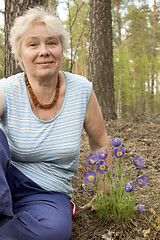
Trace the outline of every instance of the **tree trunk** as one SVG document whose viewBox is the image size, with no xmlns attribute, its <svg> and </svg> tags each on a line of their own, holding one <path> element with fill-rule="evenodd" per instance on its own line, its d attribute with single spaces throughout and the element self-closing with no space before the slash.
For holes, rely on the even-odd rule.
<svg viewBox="0 0 160 240">
<path fill-rule="evenodd" d="M 117 16 L 117 20 L 118 32 L 118 36 L 119 42 L 120 44 L 122 40 L 121 39 L 121 19 L 119 11 L 119 0 L 116 0 L 115 2 L 116 6 Z"/>
<path fill-rule="evenodd" d="M 84 35 L 83 33 L 83 65 L 84 73 L 84 77 L 87 77 L 87 73 L 86 64 L 86 47 Z"/>
<path fill-rule="evenodd" d="M 90 44 L 89 55 L 89 80 L 93 82 L 94 89 L 100 105 L 102 110 L 103 115 L 105 120 L 114 119 L 116 118 L 115 110 L 114 89 L 113 65 L 113 57 L 112 34 L 112 29 L 111 6 L 111 0 L 90 0 L 90 35 L 89 40 Z"/>
<path fill-rule="evenodd" d="M 153 21 L 153 46 L 152 53 L 153 59 L 152 68 L 151 83 L 151 112 L 154 113 L 154 92 L 155 76 L 155 72 L 156 56 L 156 0 L 154 0 L 154 6 Z"/>
<path fill-rule="evenodd" d="M 73 73 L 78 74 L 78 70 L 77 59 L 77 42 L 75 42 L 75 48 L 74 46 L 75 51 L 74 49 L 75 53 L 74 63 L 73 61 L 74 64 L 73 65 Z"/>
<path fill-rule="evenodd" d="M 43 4 L 43 0 L 21 0 L 17 1 L 9 0 L 5 0 L 5 76 L 7 77 L 10 75 L 15 74 L 21 71 L 20 67 L 18 65 L 14 59 L 14 57 L 12 53 L 11 52 L 11 47 L 9 41 L 9 37 L 10 29 L 12 26 L 14 22 L 14 20 L 17 16 L 22 15 L 22 14 L 28 7 L 39 6 Z"/>
<path fill-rule="evenodd" d="M 55 13 L 56 13 L 57 8 L 58 4 L 57 0 L 48 0 L 48 5 L 50 12 Z"/>
</svg>

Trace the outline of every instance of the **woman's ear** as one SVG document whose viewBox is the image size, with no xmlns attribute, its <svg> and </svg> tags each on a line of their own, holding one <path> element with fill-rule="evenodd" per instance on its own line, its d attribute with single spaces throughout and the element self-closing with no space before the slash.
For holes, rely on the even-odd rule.
<svg viewBox="0 0 160 240">
<path fill-rule="evenodd" d="M 23 71 L 25 71 L 25 70 L 22 58 L 20 54 L 19 53 L 17 57 L 18 63 L 18 64 Z"/>
<path fill-rule="evenodd" d="M 20 52 L 17 57 L 17 58 L 20 64 L 21 62 L 22 64 L 22 58 L 20 54 Z"/>
</svg>

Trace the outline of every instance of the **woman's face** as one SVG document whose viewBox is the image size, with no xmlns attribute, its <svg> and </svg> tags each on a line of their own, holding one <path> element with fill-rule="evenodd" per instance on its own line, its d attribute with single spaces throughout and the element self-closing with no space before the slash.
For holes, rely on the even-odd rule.
<svg viewBox="0 0 160 240">
<path fill-rule="evenodd" d="M 21 64 L 23 64 L 24 67 L 26 72 L 29 77 L 35 78 L 52 77 L 59 72 L 60 69 L 63 56 L 63 50 L 62 45 L 58 36 L 56 36 L 48 32 L 46 27 L 44 23 L 41 23 L 33 25 L 32 29 L 27 32 L 26 33 L 23 38 L 22 41 L 20 48 L 19 60 Z"/>
</svg>

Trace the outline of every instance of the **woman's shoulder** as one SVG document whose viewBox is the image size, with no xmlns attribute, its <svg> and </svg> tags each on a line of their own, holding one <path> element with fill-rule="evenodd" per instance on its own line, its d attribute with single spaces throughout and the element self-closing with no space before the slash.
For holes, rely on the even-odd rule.
<svg viewBox="0 0 160 240">
<path fill-rule="evenodd" d="M 22 72 L 20 73 L 18 73 L 14 75 L 12 75 L 6 78 L 2 78 L 0 81 L 0 85 L 3 86 L 7 85 L 8 87 L 8 85 L 15 86 L 19 85 L 22 81 L 24 78 L 24 73 Z"/>
<path fill-rule="evenodd" d="M 92 85 L 92 83 L 85 77 L 81 75 L 75 74 L 68 72 L 63 72 L 65 76 L 67 82 L 71 85 L 77 85 L 87 87 L 91 87 Z"/>
</svg>

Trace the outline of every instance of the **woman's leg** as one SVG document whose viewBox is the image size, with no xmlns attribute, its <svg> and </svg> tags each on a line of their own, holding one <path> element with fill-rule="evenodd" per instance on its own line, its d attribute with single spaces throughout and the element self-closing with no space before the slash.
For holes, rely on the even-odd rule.
<svg viewBox="0 0 160 240">
<path fill-rule="evenodd" d="M 10 162 L 10 153 L 8 145 L 7 140 L 3 132 L 0 129 L 0 240 L 60 240 L 69 240 L 71 236 L 72 224 L 72 220 L 70 203 L 70 199 L 65 194 L 59 193 L 54 193 L 48 192 L 41 188 L 24 175 L 17 169 L 12 166 Z M 12 206 L 12 197 L 14 201 L 15 200 Z"/>
<path fill-rule="evenodd" d="M 12 198 L 10 188 L 6 179 L 6 174 L 9 170 L 11 166 L 10 159 L 10 153 L 8 143 L 6 137 L 1 129 L 0 130 L 0 224 L 5 216 L 10 217 L 14 216 L 13 215 L 12 208 Z"/>
<path fill-rule="evenodd" d="M 29 202 L 26 204 L 18 207 L 14 210 L 15 216 L 2 227 L 0 229 L 0 240 L 31 240 L 29 239 L 36 240 L 70 240 L 71 236 L 72 226 L 72 218 L 71 214 L 70 201 L 64 194 L 58 193 L 53 193 L 53 202 L 47 201 L 37 200 Z M 34 197 L 37 198 L 37 196 Z"/>
</svg>

